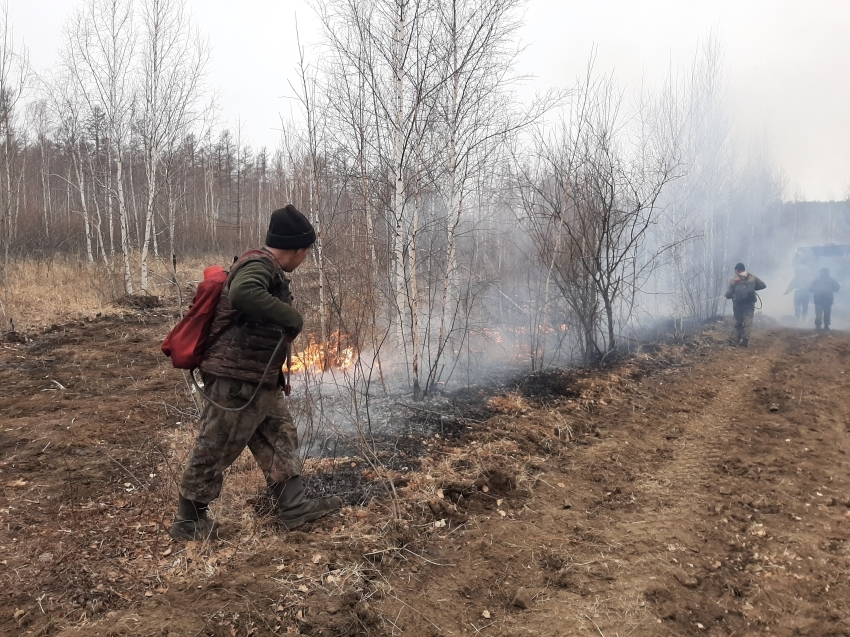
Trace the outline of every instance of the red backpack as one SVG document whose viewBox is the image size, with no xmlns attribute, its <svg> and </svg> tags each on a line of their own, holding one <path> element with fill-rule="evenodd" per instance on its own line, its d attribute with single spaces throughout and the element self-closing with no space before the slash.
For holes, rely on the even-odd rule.
<svg viewBox="0 0 850 637">
<path fill-rule="evenodd" d="M 204 279 L 199 283 L 191 306 L 182 319 L 177 323 L 164 340 L 161 347 L 163 353 L 171 358 L 172 364 L 176 369 L 196 369 L 200 364 L 211 324 L 228 274 L 220 265 L 208 267 L 204 271 Z"/>
</svg>

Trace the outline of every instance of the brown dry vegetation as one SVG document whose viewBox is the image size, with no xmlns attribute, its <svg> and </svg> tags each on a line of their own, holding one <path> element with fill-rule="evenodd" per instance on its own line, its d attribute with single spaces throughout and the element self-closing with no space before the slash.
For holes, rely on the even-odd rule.
<svg viewBox="0 0 850 637">
<path fill-rule="evenodd" d="M 509 393 L 477 392 L 496 415 L 482 423 L 469 419 L 465 435 L 429 438 L 413 471 L 397 474 L 399 501 L 376 497 L 367 507 L 351 507 L 304 530 L 285 534 L 255 512 L 252 502 L 263 480 L 245 454 L 230 471 L 213 513 L 227 525 L 226 539 L 178 545 L 165 534 L 176 496 L 175 480 L 194 433 L 193 408 L 184 379 L 160 354 L 157 346 L 175 318 L 169 310 L 113 308 L 98 318 L 74 321 L 30 336 L 27 342 L 3 342 L 0 351 L 0 553 L 0 633 L 11 635 L 469 635 L 847 635 L 850 486 L 847 475 L 846 368 L 850 337 L 839 334 L 823 338 L 787 330 L 761 330 L 748 351 L 727 348 L 721 332 L 707 332 L 683 344 L 661 345 L 600 372 L 556 372 L 524 379 Z M 376 476 L 360 458 L 310 460 L 307 473 L 345 472 L 366 490 Z M 521 586 L 532 596 L 531 608 L 521 609 L 511 602 Z"/>
<path fill-rule="evenodd" d="M 119 314 L 128 306 L 143 304 L 145 297 L 124 297 L 122 276 L 119 263 L 109 269 L 102 263 L 89 264 L 72 255 L 58 254 L 49 259 L 17 259 L 0 268 L 0 332 L 13 331 L 22 335 L 40 331 L 52 325 L 98 316 Z M 229 263 L 216 255 L 191 259 L 179 264 L 178 279 L 189 298 L 183 301 L 191 301 L 190 285 L 202 278 L 203 269 L 212 263 Z M 170 264 L 152 259 L 150 263 L 152 284 L 150 294 L 156 297 L 168 296 L 171 301 L 177 301 L 171 278 Z"/>
</svg>

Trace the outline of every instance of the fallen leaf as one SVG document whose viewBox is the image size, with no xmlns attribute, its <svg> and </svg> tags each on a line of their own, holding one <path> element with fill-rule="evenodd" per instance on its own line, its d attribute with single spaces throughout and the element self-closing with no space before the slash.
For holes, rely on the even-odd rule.
<svg viewBox="0 0 850 637">
<path fill-rule="evenodd" d="M 305 593 L 309 592 L 309 591 L 308 587 L 303 584 L 300 584 L 298 588 L 299 591 Z"/>
<path fill-rule="evenodd" d="M 230 558 L 236 553 L 236 549 L 232 547 L 228 547 L 217 552 L 216 555 L 219 559 L 225 560 Z"/>
<path fill-rule="evenodd" d="M 172 550 L 173 549 L 169 548 L 162 552 L 162 556 L 168 556 L 171 554 Z"/>
<path fill-rule="evenodd" d="M 565 483 L 561 482 L 560 482 L 556 485 L 560 488 L 565 488 Z"/>
<path fill-rule="evenodd" d="M 313 555 L 312 560 L 313 564 L 318 564 L 321 560 L 322 558 L 321 554 L 317 553 Z"/>
<path fill-rule="evenodd" d="M 482 487 L 482 491 L 485 493 L 489 492 L 489 487 L 485 485 Z"/>
<path fill-rule="evenodd" d="M 482 613 L 482 617 L 486 619 L 490 619 L 491 617 L 491 615 L 489 611 L 488 610 L 484 610 Z"/>
<path fill-rule="evenodd" d="M 444 493 L 443 489 L 439 488 L 441 489 L 437 489 L 436 494 L 439 499 L 444 499 Z"/>
<path fill-rule="evenodd" d="M 17 479 L 17 480 L 7 483 L 7 486 L 12 487 L 22 487 L 28 484 L 25 480 L 21 479 Z"/>
<path fill-rule="evenodd" d="M 506 517 L 506 515 L 507 515 L 505 511 L 499 510 L 499 515 L 502 517 Z"/>
<path fill-rule="evenodd" d="M 145 597 L 151 597 L 153 596 L 153 592 L 149 590 L 148 589 L 145 593 Z"/>
</svg>

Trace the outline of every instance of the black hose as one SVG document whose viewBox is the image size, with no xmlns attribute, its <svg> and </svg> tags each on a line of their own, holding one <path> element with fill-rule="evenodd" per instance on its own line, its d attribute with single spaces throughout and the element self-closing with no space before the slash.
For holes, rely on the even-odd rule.
<svg viewBox="0 0 850 637">
<path fill-rule="evenodd" d="M 252 404 L 259 392 L 272 364 L 285 342 L 287 337 L 286 333 L 282 333 L 281 337 L 276 346 L 268 362 L 261 378 L 253 394 L 246 404 L 237 408 L 231 408 L 225 407 L 217 403 L 204 393 L 197 381 L 194 374 L 194 369 L 190 370 L 190 374 L 193 383 L 196 389 L 200 394 L 205 399 L 214 406 L 222 410 L 230 412 L 238 412 L 243 410 Z"/>
</svg>

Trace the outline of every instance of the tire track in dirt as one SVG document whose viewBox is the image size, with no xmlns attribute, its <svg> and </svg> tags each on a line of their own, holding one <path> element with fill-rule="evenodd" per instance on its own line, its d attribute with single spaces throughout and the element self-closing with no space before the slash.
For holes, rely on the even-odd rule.
<svg viewBox="0 0 850 637">
<path fill-rule="evenodd" d="M 696 380 L 707 383 L 702 387 L 714 397 L 683 423 L 679 417 L 682 412 L 668 416 L 666 423 L 658 423 L 660 430 L 682 431 L 678 437 L 670 436 L 673 448 L 672 460 L 660 463 L 655 471 L 635 484 L 635 499 L 647 503 L 643 509 L 614 520 L 610 533 L 614 536 L 632 536 L 644 555 L 631 566 L 628 578 L 619 580 L 609 593 L 612 597 L 638 599 L 642 596 L 658 606 L 658 616 L 645 615 L 639 626 L 648 632 L 663 631 L 664 620 L 673 620 L 678 626 L 674 633 L 688 627 L 703 631 L 713 623 L 729 623 L 726 610 L 720 602 L 715 608 L 688 608 L 689 604 L 680 604 L 681 589 L 696 589 L 704 578 L 706 525 L 706 511 L 715 505 L 716 495 L 732 495 L 734 487 L 718 476 L 717 469 L 729 457 L 736 424 L 750 402 L 755 386 L 769 373 L 774 357 L 781 356 L 785 346 L 782 341 L 774 340 L 765 351 L 730 350 L 708 370 L 702 371 Z M 616 631 L 618 622 L 614 621 L 606 628 Z"/>
<path fill-rule="evenodd" d="M 767 631 L 785 635 L 847 635 L 846 610 L 848 534 L 843 526 L 848 506 L 846 473 L 840 474 L 847 435 L 839 414 L 847 414 L 846 394 L 836 391 L 835 381 L 847 359 L 847 338 L 814 340 L 784 331 L 762 336 L 764 344 L 748 351 L 728 350 L 718 353 L 696 377 L 714 397 L 681 427 L 681 412 L 669 414 L 654 424 L 675 448 L 668 462 L 660 462 L 635 483 L 634 497 L 645 506 L 619 509 L 597 519 L 593 526 L 611 540 L 611 561 L 618 562 L 617 576 L 593 600 L 581 599 L 572 615 L 575 628 L 565 634 L 692 634 L 729 635 Z M 809 407 L 787 397 L 819 393 L 823 399 Z M 798 373 L 790 379 L 804 385 L 789 391 L 784 369 L 791 367 Z M 679 405 L 686 415 L 693 410 L 685 399 Z M 681 430 L 679 437 L 663 434 Z"/>
<path fill-rule="evenodd" d="M 595 551 L 572 550 L 568 564 L 552 579 L 565 590 L 552 596 L 557 606 L 532 623 L 540 634 L 548 634 L 545 627 L 553 621 L 562 626 L 565 634 L 681 634 L 691 628 L 699 633 L 719 618 L 714 610 L 678 604 L 681 590 L 692 590 L 698 587 L 704 571 L 705 511 L 713 505 L 716 493 L 732 494 L 732 488 L 717 479 L 717 468 L 728 455 L 733 428 L 755 386 L 771 370 L 771 360 L 782 353 L 783 344 L 775 340 L 766 351 L 723 350 L 670 380 L 664 375 L 643 380 L 643 395 L 655 390 L 665 398 L 646 422 L 637 421 L 622 410 L 607 422 L 614 437 L 593 447 L 584 457 L 577 458 L 569 474 L 592 474 L 594 467 L 611 465 L 615 454 L 627 453 L 627 465 L 607 477 L 607 484 L 620 484 L 638 469 L 626 498 L 620 498 L 620 505 L 607 505 L 605 496 L 617 498 L 624 489 L 613 487 L 619 494 L 606 491 L 602 499 L 590 502 L 584 518 L 571 529 L 590 543 Z M 578 482 L 573 492 L 593 493 L 594 485 Z M 672 401 L 660 388 L 668 384 Z M 741 366 L 737 376 L 733 366 Z"/>
<path fill-rule="evenodd" d="M 845 334 L 822 340 L 787 330 L 761 331 L 757 345 L 747 351 L 716 346 L 705 358 L 693 356 L 684 368 L 662 370 L 642 380 L 629 405 L 593 418 L 602 431 L 602 442 L 571 454 L 569 460 L 544 477 L 550 486 L 559 480 L 568 483 L 573 509 L 562 511 L 562 492 L 541 485 L 530 505 L 539 515 L 515 534 L 511 548 L 492 522 L 481 523 L 484 534 L 505 547 L 485 554 L 499 564 L 476 568 L 497 599 L 510 599 L 510 587 L 498 587 L 503 580 L 517 581 L 538 592 L 533 613 L 519 613 L 509 607 L 498 634 L 581 635 L 732 635 L 769 633 L 783 635 L 849 635 L 847 570 L 850 541 L 846 527 L 850 488 L 846 476 L 847 413 L 850 409 L 842 378 L 850 343 Z"/>
</svg>

